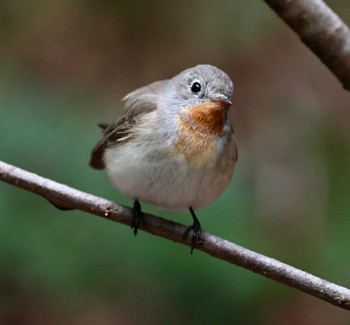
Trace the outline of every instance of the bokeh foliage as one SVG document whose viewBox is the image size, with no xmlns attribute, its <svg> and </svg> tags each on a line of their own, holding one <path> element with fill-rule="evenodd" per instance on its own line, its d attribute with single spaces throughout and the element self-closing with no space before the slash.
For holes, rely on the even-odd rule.
<svg viewBox="0 0 350 325">
<path fill-rule="evenodd" d="M 170 77 L 184 68 L 199 63 L 210 63 L 230 73 L 236 88 L 232 118 L 239 147 L 239 159 L 232 184 L 218 201 L 197 212 L 204 229 L 232 241 L 349 287 L 350 211 L 350 158 L 349 97 L 332 76 L 262 1 L 168 2 L 154 1 L 76 1 L 46 2 L 39 0 L 29 2 L 16 0 L 0 2 L 0 159 L 46 177 L 123 204 L 131 204 L 130 200 L 122 197 L 112 188 L 105 174 L 88 168 L 89 152 L 99 136 L 97 122 L 112 120 L 121 114 L 120 98 L 128 92 L 151 81 Z M 244 270 L 195 252 L 191 257 L 187 248 L 141 232 L 135 239 L 129 228 L 76 211 L 61 212 L 40 197 L 0 182 L 0 320 L 5 324 L 64 324 L 205 323 L 310 324 L 346 324 L 350 319 L 345 312 Z M 145 210 L 187 224 L 191 221 L 188 213 L 163 211 L 144 205 Z M 332 1 L 331 5 L 349 22 L 348 1 Z"/>
</svg>

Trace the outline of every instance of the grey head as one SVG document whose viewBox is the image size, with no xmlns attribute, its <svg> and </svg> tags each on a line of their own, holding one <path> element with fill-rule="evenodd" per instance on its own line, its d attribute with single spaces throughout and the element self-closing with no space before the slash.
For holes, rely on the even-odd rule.
<svg viewBox="0 0 350 325">
<path fill-rule="evenodd" d="M 209 65 L 197 65 L 197 66 L 187 69 L 169 80 L 165 91 L 166 95 L 165 98 L 167 101 L 167 107 L 171 106 L 179 108 L 179 106 L 193 106 L 210 101 L 221 101 L 227 103 L 227 107 L 231 104 L 231 100 L 233 91 L 233 83 L 227 74 L 215 66 Z"/>
</svg>

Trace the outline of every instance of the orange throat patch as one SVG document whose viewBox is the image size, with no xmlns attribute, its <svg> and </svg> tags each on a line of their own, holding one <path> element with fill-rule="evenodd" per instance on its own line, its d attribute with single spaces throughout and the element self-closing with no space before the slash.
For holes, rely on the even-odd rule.
<svg viewBox="0 0 350 325">
<path fill-rule="evenodd" d="M 182 127 L 186 129 L 186 128 L 191 129 L 200 133 L 204 135 L 210 135 L 214 136 L 219 134 L 223 131 L 225 124 L 225 109 L 226 105 L 222 103 L 218 102 L 208 102 L 189 108 L 186 116 L 180 116 L 180 122 Z"/>
<path fill-rule="evenodd" d="M 185 115 L 179 115 L 177 116 L 179 124 L 179 136 L 177 142 L 175 143 L 176 151 L 182 154 L 191 166 L 198 168 L 211 166 L 216 163 L 216 155 L 217 145 L 216 136 L 222 133 L 225 125 L 225 104 L 218 102 L 209 102 L 189 108 Z"/>
</svg>

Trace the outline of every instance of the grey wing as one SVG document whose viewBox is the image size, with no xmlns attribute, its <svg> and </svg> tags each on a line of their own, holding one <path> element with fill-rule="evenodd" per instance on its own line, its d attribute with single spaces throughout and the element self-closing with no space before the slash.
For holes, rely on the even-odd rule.
<svg viewBox="0 0 350 325">
<path fill-rule="evenodd" d="M 123 116 L 119 121 L 108 126 L 104 125 L 105 129 L 102 139 L 99 141 L 97 143 L 92 150 L 91 154 L 90 163 L 89 163 L 92 168 L 98 169 L 102 169 L 105 167 L 103 158 L 105 149 L 109 147 L 114 143 L 118 143 L 118 141 L 131 135 L 131 128 L 127 126 L 129 124 L 128 120 Z"/>
<path fill-rule="evenodd" d="M 166 80 L 153 83 L 145 87 L 133 91 L 124 98 L 126 111 L 124 115 L 116 122 L 108 126 L 104 124 L 100 126 L 105 130 L 102 139 L 96 144 L 91 153 L 90 164 L 91 167 L 97 169 L 102 169 L 105 167 L 104 156 L 105 149 L 110 147 L 119 145 L 126 142 L 132 138 L 133 134 L 133 127 L 142 116 L 155 110 L 157 106 L 157 96 L 165 84 L 167 80 Z"/>
</svg>

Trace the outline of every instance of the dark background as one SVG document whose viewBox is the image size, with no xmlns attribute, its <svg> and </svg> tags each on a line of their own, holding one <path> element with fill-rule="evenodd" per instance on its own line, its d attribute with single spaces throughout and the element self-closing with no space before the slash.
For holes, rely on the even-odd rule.
<svg viewBox="0 0 350 325">
<path fill-rule="evenodd" d="M 209 63 L 218 66 L 229 74 L 235 85 L 234 103 L 232 117 L 239 149 L 239 159 L 231 185 L 219 200 L 197 212 L 204 230 L 345 286 L 350 287 L 350 167 L 350 98 L 335 78 L 299 40 L 295 34 L 261 1 L 246 0 L 198 1 L 84 1 L 2 0 L 0 6 L 0 159 L 70 186 L 129 205 L 131 201 L 120 196 L 112 187 L 104 172 L 93 171 L 88 165 L 90 150 L 100 136 L 96 123 L 115 120 L 122 112 L 121 98 L 130 91 L 153 81 L 168 78 L 189 67 L 201 63 Z M 0 182 L 0 323 L 5 324 L 200 324 L 248 322 L 258 324 L 349 324 L 350 317 L 347 312 L 255 274 L 212 258 L 198 251 L 191 256 L 188 248 L 141 232 L 135 239 L 129 228 L 79 211 L 61 212 L 40 197 Z M 145 210 L 188 225 L 192 222 L 188 213 L 161 211 L 144 205 Z M 348 0 L 327 2 L 346 22 L 350 23 L 350 8 Z"/>
</svg>

